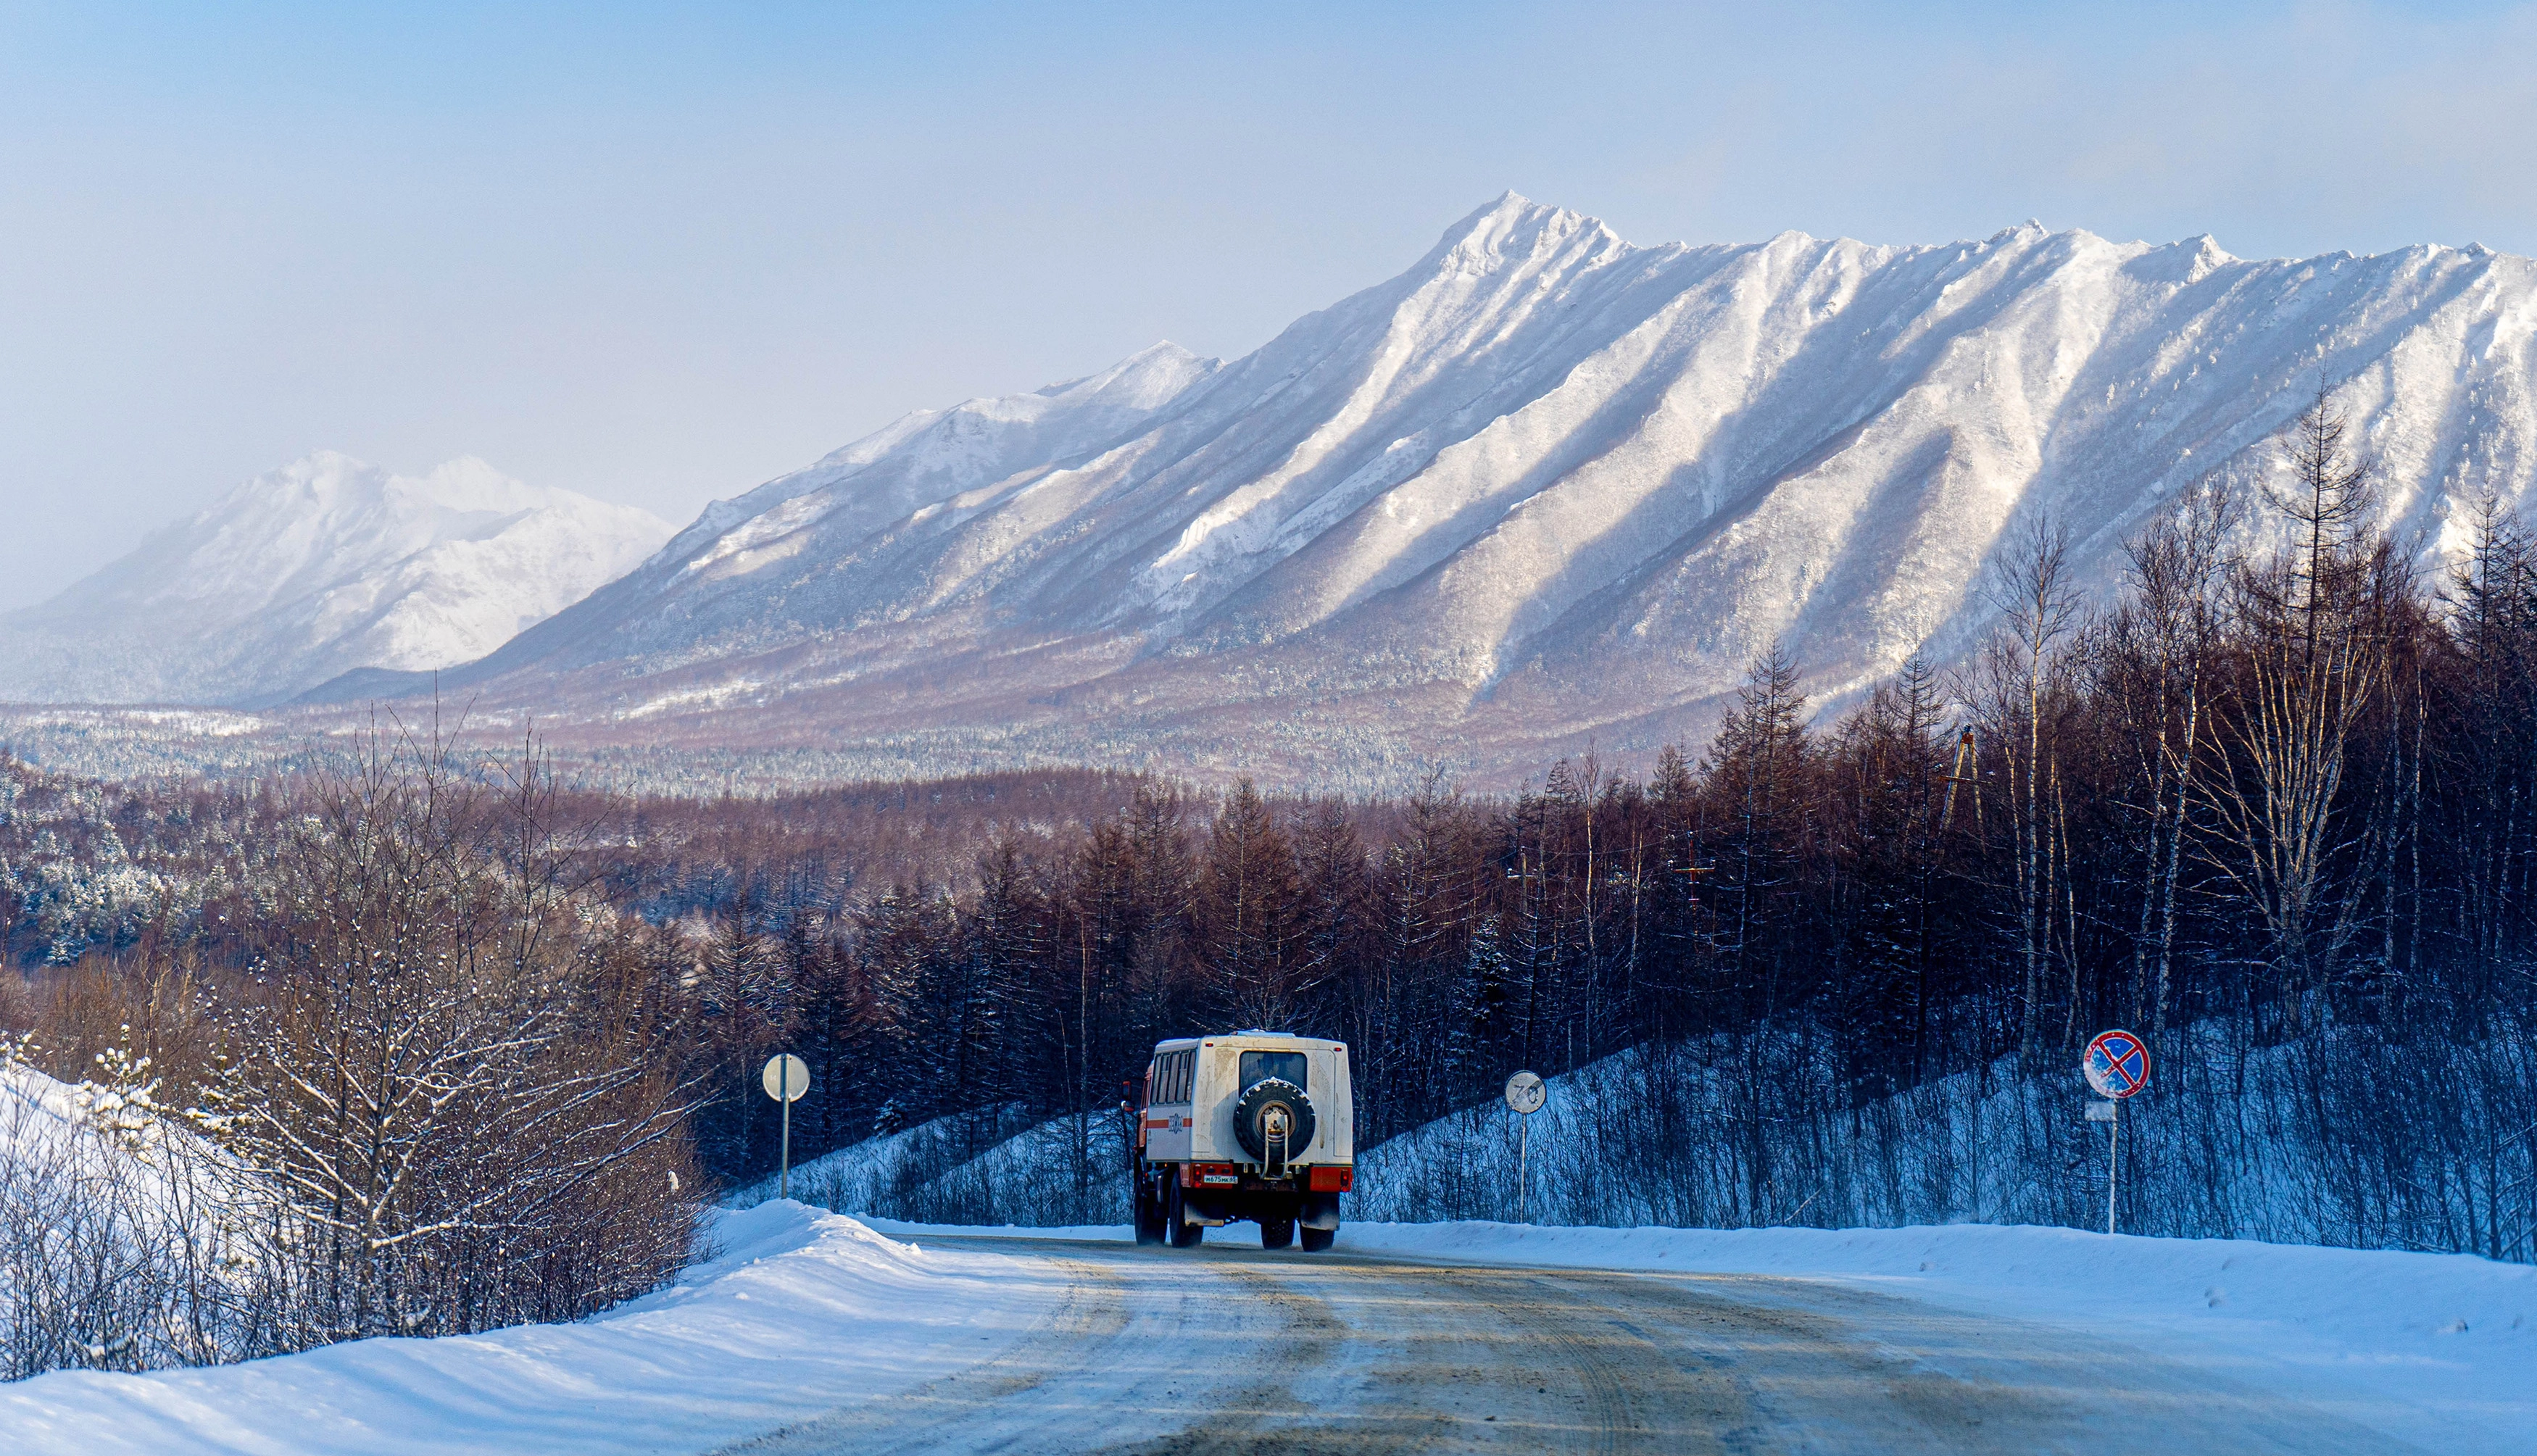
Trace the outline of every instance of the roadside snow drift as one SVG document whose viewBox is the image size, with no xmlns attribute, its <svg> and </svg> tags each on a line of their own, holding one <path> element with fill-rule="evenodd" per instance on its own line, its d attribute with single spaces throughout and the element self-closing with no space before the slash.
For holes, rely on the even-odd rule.
<svg viewBox="0 0 2537 1456">
<path fill-rule="evenodd" d="M 680 1452 L 702 1450 L 849 1402 L 896 1392 L 992 1356 L 1023 1331 L 1064 1287 L 1054 1268 L 971 1253 L 936 1253 L 884 1238 L 857 1222 L 787 1202 L 718 1217 L 710 1228 L 722 1251 L 680 1285 L 586 1322 L 433 1340 L 368 1340 L 235 1366 L 142 1375 L 61 1372 L 0 1388 L 0 1428 L 12 1453 L 106 1456 L 110 1453 L 285 1453 Z"/>
</svg>

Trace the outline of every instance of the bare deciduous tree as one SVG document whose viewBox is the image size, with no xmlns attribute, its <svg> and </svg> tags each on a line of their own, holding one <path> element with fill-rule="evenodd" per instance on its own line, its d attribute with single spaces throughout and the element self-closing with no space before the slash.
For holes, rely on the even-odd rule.
<svg viewBox="0 0 2537 1456">
<path fill-rule="evenodd" d="M 506 796 L 460 773 L 442 741 L 402 735 L 365 740 L 351 768 L 321 777 L 282 861 L 276 935 L 265 960 L 266 997 L 240 1028 L 238 1051 L 206 1086 L 203 1126 L 227 1156 L 217 1167 L 232 1198 L 289 1248 L 288 1346 L 379 1334 L 447 1333 L 586 1313 L 649 1288 L 683 1261 L 694 1231 L 689 1202 L 677 1191 L 685 1161 L 683 1097 L 666 1075 L 645 1010 L 643 965 L 619 946 L 571 934 L 572 908 L 551 859 L 531 764 Z"/>
<path fill-rule="evenodd" d="M 2226 554 L 2243 513 L 2226 480 L 2213 479 L 2190 493 L 2180 514 L 2161 518 L 2126 544 L 2134 595 L 2110 616 L 2109 644 L 2118 679 L 2113 686 L 2114 700 L 2132 725 L 2149 791 L 2148 825 L 2133 961 L 2131 1017 L 2163 1034 L 2171 1007 L 2180 886 L 2188 824 L 2210 734 L 2211 668 L 2219 641 L 2221 613 L 2216 594 L 2230 564 Z"/>
<path fill-rule="evenodd" d="M 2363 897 L 2336 884 L 2336 856 L 2357 842 L 2363 831 L 2337 812 L 2352 735 L 2384 687 L 2396 562 L 2374 522 L 2375 495 L 2367 464 L 2354 460 L 2344 442 L 2347 422 L 2321 390 L 2282 446 L 2289 481 L 2267 489 L 2267 497 L 2294 528 L 2291 547 L 2266 561 L 2245 563 L 2234 575 L 2241 678 L 2220 719 L 2238 771 L 2212 780 L 2212 800 L 2232 851 L 2222 861 L 2262 920 L 2288 1031 L 2304 1025 L 2304 996 L 2331 979 L 2357 931 Z"/>
<path fill-rule="evenodd" d="M 1977 694 L 1990 722 L 1990 738 L 2001 745 L 2014 839 L 2013 862 L 2023 986 L 2018 1039 L 2020 1056 L 2031 1056 L 2039 1049 L 2047 967 L 2052 955 L 2055 824 L 2045 788 L 2056 775 L 2048 718 L 2064 666 L 2062 649 L 2078 624 L 2082 599 L 2069 573 L 2067 533 L 2058 523 L 2042 516 L 2033 519 L 1997 559 L 1986 590 L 2003 625 L 1983 656 Z"/>
</svg>

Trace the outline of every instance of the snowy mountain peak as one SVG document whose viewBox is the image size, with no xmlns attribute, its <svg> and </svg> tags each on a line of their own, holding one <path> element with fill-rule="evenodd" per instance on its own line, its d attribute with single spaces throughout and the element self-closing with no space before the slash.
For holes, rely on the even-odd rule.
<svg viewBox="0 0 2537 1456">
<path fill-rule="evenodd" d="M 202 520 L 234 511 L 243 502 L 259 497 L 294 499 L 324 514 L 403 500 L 431 508 L 467 511 L 510 511 L 535 508 L 550 495 L 506 476 L 483 460 L 470 456 L 449 460 L 419 477 L 399 476 L 340 452 L 322 449 L 276 472 L 248 480 L 196 517 Z"/>
<path fill-rule="evenodd" d="M 1170 341 L 1161 341 L 1095 374 L 1043 387 L 1034 394 L 1054 401 L 1082 403 L 1099 397 L 1129 408 L 1153 408 L 1174 396 L 1214 366 L 1217 361 L 1202 358 Z"/>
<path fill-rule="evenodd" d="M 0 697 L 38 701 L 254 703 L 283 698 L 355 668 L 431 669 L 475 660 L 640 561 L 671 533 L 667 524 L 641 510 L 519 482 L 472 456 L 450 461 L 419 476 L 399 475 L 336 451 L 321 451 L 242 483 L 190 518 L 153 534 L 134 551 L 41 604 L 0 617 Z"/>
<path fill-rule="evenodd" d="M 1581 240 L 1587 248 L 1628 250 L 1628 246 L 1596 219 L 1552 206 L 1535 203 L 1511 190 L 1447 229 L 1424 265 L 1426 270 L 1446 275 L 1493 272 L 1510 265 L 1542 260 L 1576 249 Z"/>
</svg>

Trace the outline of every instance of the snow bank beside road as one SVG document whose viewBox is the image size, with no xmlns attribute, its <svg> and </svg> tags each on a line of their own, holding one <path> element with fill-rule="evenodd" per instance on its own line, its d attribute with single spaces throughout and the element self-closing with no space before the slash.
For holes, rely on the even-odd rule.
<svg viewBox="0 0 2537 1456">
<path fill-rule="evenodd" d="M 1118 1175 L 1126 1160 L 1120 1119 L 1104 1114 L 1036 1119 L 1017 1104 L 945 1115 L 897 1132 L 876 1136 L 794 1167 L 790 1194 L 799 1201 L 868 1220 L 876 1215 L 927 1224 L 966 1226 L 999 1223 L 1047 1227 L 1127 1221 L 1130 1213 L 1126 1181 Z M 771 1175 L 735 1191 L 725 1200 L 729 1207 L 745 1208 L 775 1198 L 779 1180 Z"/>
<path fill-rule="evenodd" d="M 701 1451 L 850 1401 L 900 1391 L 997 1353 L 1025 1330 L 1064 1287 L 1048 1267 L 960 1251 L 933 1251 L 885 1238 L 852 1220 L 781 1202 L 716 1217 L 709 1229 L 724 1252 L 676 1287 L 587 1321 L 434 1340 L 368 1340 L 235 1366 L 136 1375 L 63 1372 L 0 1387 L 0 1443 L 19 1456 L 220 1453 L 230 1456 L 370 1456 L 375 1453 Z"/>
</svg>

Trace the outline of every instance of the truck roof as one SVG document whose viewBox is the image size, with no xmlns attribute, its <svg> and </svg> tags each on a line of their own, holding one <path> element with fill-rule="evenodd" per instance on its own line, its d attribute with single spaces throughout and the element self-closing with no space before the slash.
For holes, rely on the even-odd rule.
<svg viewBox="0 0 2537 1456">
<path fill-rule="evenodd" d="M 1311 1038 L 1276 1032 L 1248 1030 L 1239 1032 L 1214 1034 L 1200 1038 L 1179 1038 L 1158 1042 L 1154 1047 L 1154 1054 L 1221 1044 L 1248 1047 L 1257 1046 L 1301 1047 L 1344 1051 L 1345 1044 L 1331 1040 Z"/>
</svg>

